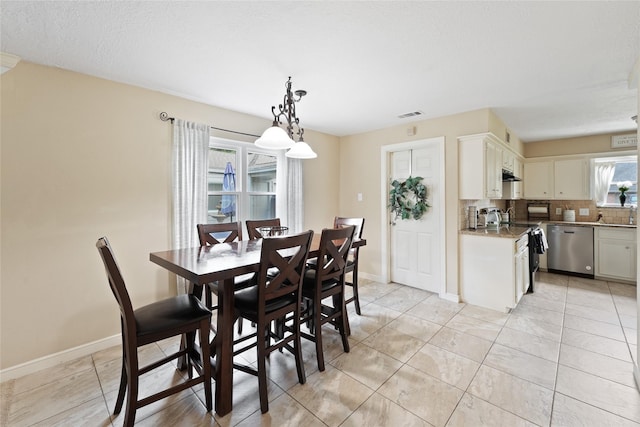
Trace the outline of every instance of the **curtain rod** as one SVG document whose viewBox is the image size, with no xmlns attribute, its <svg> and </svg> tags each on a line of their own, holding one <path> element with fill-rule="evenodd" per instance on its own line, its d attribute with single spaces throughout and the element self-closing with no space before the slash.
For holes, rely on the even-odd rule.
<svg viewBox="0 0 640 427">
<path fill-rule="evenodd" d="M 211 129 L 227 132 L 242 135 L 255 137 L 259 138 L 261 136 L 259 135 L 258 135 L 247 133 L 232 130 L 210 126 Z M 175 119 L 174 117 L 169 117 L 169 115 L 165 112 L 161 112 L 159 115 L 160 120 L 163 121 L 169 121 L 173 123 Z"/>
</svg>

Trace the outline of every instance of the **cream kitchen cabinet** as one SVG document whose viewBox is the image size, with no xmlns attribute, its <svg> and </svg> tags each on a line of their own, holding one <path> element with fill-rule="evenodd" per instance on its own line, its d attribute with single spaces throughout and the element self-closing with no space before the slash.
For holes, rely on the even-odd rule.
<svg viewBox="0 0 640 427">
<path fill-rule="evenodd" d="M 502 155 L 503 149 L 499 140 L 491 133 L 459 137 L 459 199 L 499 199 L 502 195 Z"/>
<path fill-rule="evenodd" d="M 566 159 L 564 160 L 555 160 L 532 162 L 524 164 L 524 198 L 529 199 L 583 200 L 590 200 L 590 178 L 589 161 L 586 159 Z"/>
<path fill-rule="evenodd" d="M 524 198 L 529 199 L 549 199 L 553 197 L 553 190 L 554 186 L 553 175 L 553 161 L 543 161 L 539 162 L 525 163 L 524 168 Z"/>
<path fill-rule="evenodd" d="M 601 226 L 595 227 L 594 234 L 595 243 L 594 247 L 595 253 L 595 276 L 602 278 L 636 282 L 637 281 L 636 264 L 636 255 L 637 251 L 636 240 L 637 231 L 636 228 L 612 227 Z"/>
<path fill-rule="evenodd" d="M 529 285 L 528 236 L 525 232 L 522 236 L 510 235 L 508 237 L 488 236 L 480 234 L 460 234 L 460 295 L 463 302 L 503 312 L 508 312 L 516 307 Z"/>
<path fill-rule="evenodd" d="M 562 200 L 585 200 L 590 198 L 589 171 L 589 162 L 585 159 L 573 159 L 569 160 L 558 160 L 554 161 L 554 198 Z"/>
<path fill-rule="evenodd" d="M 507 150 L 503 150 L 502 161 L 502 168 L 515 173 L 516 172 L 514 168 L 515 166 L 515 157 L 513 153 Z"/>
</svg>

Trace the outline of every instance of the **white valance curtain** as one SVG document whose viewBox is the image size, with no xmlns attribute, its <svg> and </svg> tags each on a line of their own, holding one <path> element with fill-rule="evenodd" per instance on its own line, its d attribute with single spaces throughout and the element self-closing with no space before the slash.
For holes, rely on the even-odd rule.
<svg viewBox="0 0 640 427">
<path fill-rule="evenodd" d="M 173 212 L 172 223 L 172 249 L 197 246 L 198 240 L 196 224 L 207 222 L 207 186 L 208 154 L 210 127 L 206 125 L 175 119 L 173 128 L 172 173 Z M 180 294 L 187 291 L 187 284 L 185 279 L 178 277 L 177 287 Z"/>
<path fill-rule="evenodd" d="M 595 187 L 594 189 L 595 193 L 596 205 L 599 206 L 606 204 L 608 194 L 612 179 L 614 175 L 616 162 L 597 162 L 594 169 L 595 179 L 594 183 Z"/>
</svg>

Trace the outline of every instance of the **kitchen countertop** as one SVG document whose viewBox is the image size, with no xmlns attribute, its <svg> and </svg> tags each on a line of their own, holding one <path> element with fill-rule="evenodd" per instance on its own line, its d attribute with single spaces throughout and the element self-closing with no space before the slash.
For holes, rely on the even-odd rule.
<svg viewBox="0 0 640 427">
<path fill-rule="evenodd" d="M 464 229 L 460 230 L 460 234 L 494 237 L 517 239 L 528 232 L 530 228 L 525 226 L 502 225 L 499 227 L 482 228 L 472 229 Z"/>
<path fill-rule="evenodd" d="M 545 221 L 545 223 L 555 225 L 559 225 L 582 226 L 590 226 L 607 227 L 630 228 L 637 228 L 637 224 L 611 224 L 595 222 L 578 222 L 556 221 Z"/>
<path fill-rule="evenodd" d="M 466 228 L 459 231 L 459 234 L 506 238 L 517 239 L 529 231 L 530 227 L 541 225 L 541 222 L 531 221 L 516 221 L 516 224 L 501 224 L 501 226 L 497 228 L 495 227 L 471 229 Z M 637 228 L 637 224 L 612 224 L 593 222 L 578 222 L 556 221 L 543 221 L 544 223 L 554 225 L 567 225 L 572 226 L 595 227 L 630 228 L 634 229 Z"/>
</svg>

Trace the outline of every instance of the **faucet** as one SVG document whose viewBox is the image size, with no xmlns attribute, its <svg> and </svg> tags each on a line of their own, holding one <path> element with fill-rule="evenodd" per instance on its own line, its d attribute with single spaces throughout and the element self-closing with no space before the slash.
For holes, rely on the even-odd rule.
<svg viewBox="0 0 640 427">
<path fill-rule="evenodd" d="M 629 224 L 632 225 L 634 224 L 634 219 L 633 214 L 637 209 L 637 207 L 633 206 L 631 206 L 630 209 L 629 220 Z"/>
</svg>

